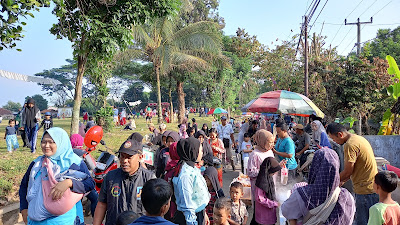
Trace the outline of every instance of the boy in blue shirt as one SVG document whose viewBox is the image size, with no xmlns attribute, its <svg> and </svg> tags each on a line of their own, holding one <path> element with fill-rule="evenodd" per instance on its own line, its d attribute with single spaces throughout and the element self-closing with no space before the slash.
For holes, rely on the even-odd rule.
<svg viewBox="0 0 400 225">
<path fill-rule="evenodd" d="M 288 134 L 288 126 L 284 123 L 280 123 L 275 126 L 277 127 L 276 128 L 277 134 L 279 138 L 276 143 L 275 147 L 273 150 L 274 154 L 278 155 L 279 160 L 285 160 L 286 162 L 286 167 L 288 168 L 289 172 L 289 180 L 293 180 L 295 177 L 295 171 L 297 167 L 297 162 L 295 158 L 295 144 Z"/>
<path fill-rule="evenodd" d="M 172 193 L 172 189 L 170 184 L 166 181 L 162 179 L 151 179 L 145 183 L 142 189 L 141 197 L 142 199 L 142 203 L 146 211 L 145 215 L 141 217 L 134 221 L 131 225 L 157 224 L 160 225 L 175 225 L 173 223 L 163 218 L 163 217 L 169 210 Z"/>
</svg>

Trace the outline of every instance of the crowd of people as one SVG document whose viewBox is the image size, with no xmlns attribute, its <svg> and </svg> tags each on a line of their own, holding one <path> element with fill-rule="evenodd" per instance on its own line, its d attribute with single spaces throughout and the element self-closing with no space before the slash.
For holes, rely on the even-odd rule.
<svg viewBox="0 0 400 225">
<path fill-rule="evenodd" d="M 19 191 L 21 212 L 26 224 L 84 224 L 82 197 L 86 194 L 90 200 L 94 225 L 130 224 L 190 224 L 277 224 L 280 211 L 290 224 L 374 225 L 379 224 L 400 224 L 400 206 L 391 198 L 391 194 L 397 187 L 397 174 L 387 171 L 378 172 L 372 148 L 365 138 L 348 132 L 343 125 L 335 123 L 325 126 L 319 117 L 311 116 L 309 123 L 304 125 L 278 118 L 274 120 L 264 117 L 245 120 L 236 124 L 223 115 L 220 119 L 220 123 L 214 120 L 209 129 L 208 123 L 198 127 L 196 119 L 184 119 L 179 125 L 178 132 L 167 129 L 167 125 L 163 123 L 157 127 L 152 123 L 147 123 L 152 138 L 143 145 L 143 136 L 135 132 L 122 143 L 117 153 L 120 164 L 119 168 L 106 173 L 98 195 L 94 190 L 95 184 L 86 163 L 72 150 L 83 146 L 83 137 L 77 133 L 70 137 L 63 129 L 54 127 L 50 117 L 46 115 L 40 126 L 44 131 L 40 144 L 43 153 L 30 164 L 22 180 Z M 235 171 L 239 167 L 249 177 L 251 186 L 251 203 L 253 215 L 249 215 L 247 205 L 241 200 L 244 195 L 244 185 L 237 181 L 229 183 L 229 193 L 223 192 L 224 174 L 228 171 Z M 28 100 L 20 127 L 24 128 L 29 146 L 35 152 L 33 135 L 37 135 L 40 119 L 37 108 Z M 280 203 L 277 198 L 284 168 L 288 170 L 287 183 L 293 185 L 290 195 L 286 201 Z M 5 136 L 9 151 L 17 150 L 15 121 L 10 120 Z M 151 146 L 155 150 L 153 166 L 143 163 L 143 146 Z M 84 133 L 95 125 L 92 117 L 88 116 Z M 349 180 L 352 184 L 352 191 L 341 186 Z M 240 129 L 236 137 L 234 130 L 235 126 Z M 31 134 L 34 126 L 37 134 Z M 306 170 L 307 176 L 301 175 Z"/>
</svg>

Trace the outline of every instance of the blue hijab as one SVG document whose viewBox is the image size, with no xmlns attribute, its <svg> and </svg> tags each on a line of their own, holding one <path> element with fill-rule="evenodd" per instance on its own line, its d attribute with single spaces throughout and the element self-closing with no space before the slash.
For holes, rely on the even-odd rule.
<svg viewBox="0 0 400 225">
<path fill-rule="evenodd" d="M 72 147 L 69 136 L 68 135 L 66 131 L 61 128 L 57 127 L 54 127 L 49 129 L 45 132 L 43 136 L 47 133 L 49 134 L 56 144 L 57 145 L 57 149 L 55 154 L 49 157 L 55 165 L 56 164 L 60 166 L 60 172 L 63 172 L 69 168 L 74 163 L 79 166 L 82 161 L 82 159 L 74 153 Z M 40 156 L 34 161 L 41 160 L 42 156 Z"/>
</svg>

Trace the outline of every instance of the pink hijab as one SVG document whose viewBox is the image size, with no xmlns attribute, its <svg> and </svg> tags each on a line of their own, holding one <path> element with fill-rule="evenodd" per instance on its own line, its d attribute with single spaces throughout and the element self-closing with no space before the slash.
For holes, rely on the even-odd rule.
<svg viewBox="0 0 400 225">
<path fill-rule="evenodd" d="M 257 131 L 254 136 L 254 140 L 257 144 L 257 147 L 261 150 L 266 151 L 271 149 L 267 149 L 267 145 L 270 139 L 273 139 L 273 134 L 267 130 L 261 129 Z"/>
<path fill-rule="evenodd" d="M 81 149 L 83 148 L 84 138 L 79 134 L 75 134 L 71 135 L 70 139 L 72 147 L 72 148 L 76 148 Z"/>
</svg>

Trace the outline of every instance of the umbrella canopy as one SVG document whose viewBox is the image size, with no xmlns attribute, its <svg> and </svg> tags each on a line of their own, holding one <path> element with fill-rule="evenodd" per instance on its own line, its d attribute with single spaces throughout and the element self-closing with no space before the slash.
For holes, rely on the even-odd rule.
<svg viewBox="0 0 400 225">
<path fill-rule="evenodd" d="M 284 90 L 274 91 L 268 92 L 261 94 L 258 98 L 254 99 L 247 104 L 242 108 L 242 111 L 258 112 L 262 112 L 275 113 L 279 111 L 286 114 L 306 117 L 315 114 L 319 117 L 323 118 L 324 114 L 310 99 L 303 95 L 296 93 Z"/>
<path fill-rule="evenodd" d="M 225 110 L 221 108 L 214 108 L 216 109 L 212 109 L 206 114 L 226 114 L 229 113 Z"/>
</svg>

